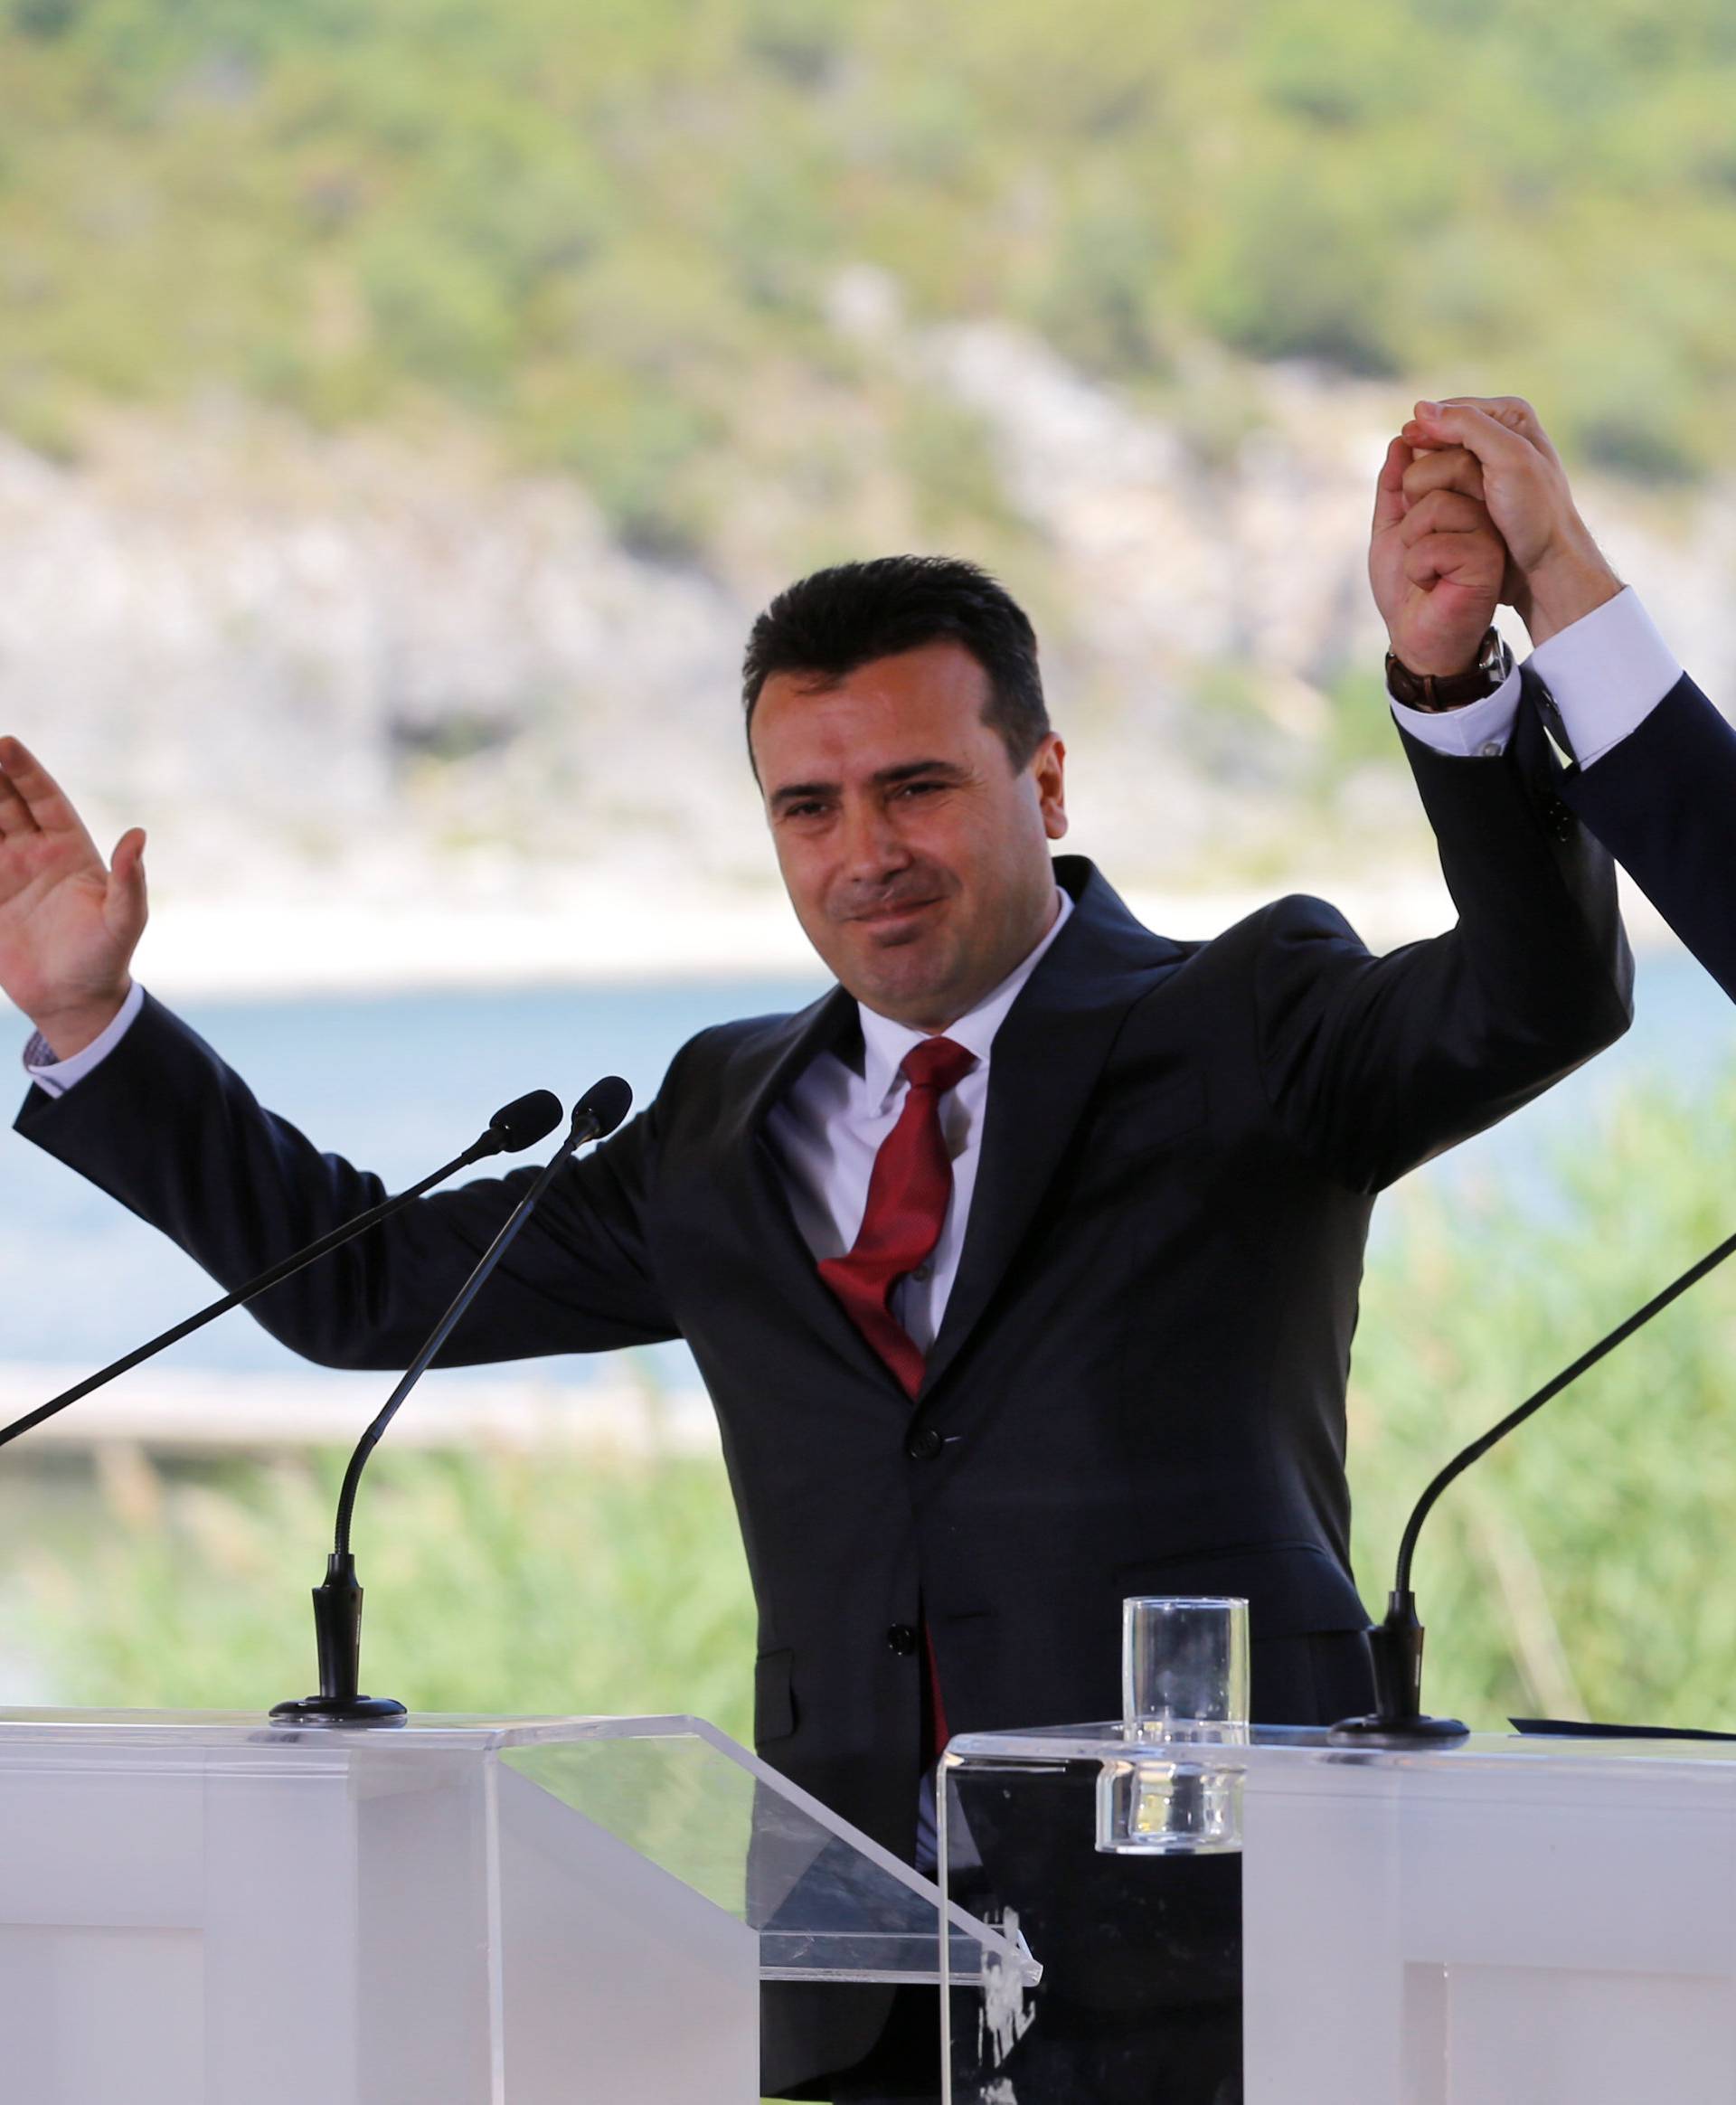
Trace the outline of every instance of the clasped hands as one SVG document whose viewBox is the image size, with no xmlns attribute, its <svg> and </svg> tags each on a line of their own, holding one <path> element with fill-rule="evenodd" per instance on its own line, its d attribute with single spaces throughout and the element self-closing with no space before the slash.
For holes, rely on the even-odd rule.
<svg viewBox="0 0 1736 2105">
<path fill-rule="evenodd" d="M 1511 605 L 1524 621 L 1534 647 L 1623 589 L 1578 514 L 1561 462 L 1530 405 L 1519 398 L 1461 398 L 1416 404 L 1416 413 L 1390 444 L 1377 485 L 1369 560 L 1371 583 L 1396 657 L 1413 674 L 1451 677 L 1473 666 L 1498 604 Z"/>
</svg>

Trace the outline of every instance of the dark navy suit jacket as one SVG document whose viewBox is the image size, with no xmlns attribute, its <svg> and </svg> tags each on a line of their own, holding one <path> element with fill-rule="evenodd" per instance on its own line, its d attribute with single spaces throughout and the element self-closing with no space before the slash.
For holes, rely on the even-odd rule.
<svg viewBox="0 0 1736 2105">
<path fill-rule="evenodd" d="M 1677 935 L 1731 996 L 1736 999 L 1736 731 L 1685 675 L 1638 728 L 1590 767 L 1562 776 L 1559 793 L 1635 880 Z"/>
</svg>

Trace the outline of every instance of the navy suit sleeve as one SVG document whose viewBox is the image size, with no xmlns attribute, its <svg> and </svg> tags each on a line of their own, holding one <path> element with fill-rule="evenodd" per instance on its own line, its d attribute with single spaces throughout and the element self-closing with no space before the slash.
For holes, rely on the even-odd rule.
<svg viewBox="0 0 1736 2105">
<path fill-rule="evenodd" d="M 1561 793 L 1594 835 L 1623 865 L 1675 933 L 1731 996 L 1736 999 L 1736 730 L 1685 675 L 1634 732 L 1590 767 L 1565 775 Z"/>
<path fill-rule="evenodd" d="M 242 1081 L 188 1027 L 151 998 L 116 1050 L 75 1088 L 57 1099 L 33 1088 L 16 1128 L 168 1235 L 228 1289 L 387 1195 L 378 1178 L 316 1148 L 291 1125 L 261 1108 Z M 657 1117 L 655 1106 L 558 1175 L 440 1355 L 442 1366 L 664 1341 L 676 1335 L 647 1254 L 642 1220 L 656 1166 Z M 391 1370 L 406 1365 L 536 1173 L 533 1166 L 429 1195 L 278 1287 L 251 1307 L 261 1325 L 296 1352 L 326 1365 Z"/>
<path fill-rule="evenodd" d="M 1619 920 L 1610 857 L 1575 821 L 1559 793 L 1562 773 L 1527 697 L 1505 754 L 1475 760 L 1447 757 L 1404 739 L 1459 919 L 1451 932 L 1375 958 L 1333 910 L 1316 901 L 1279 901 L 1268 930 L 1257 981 L 1257 1031 L 1269 1097 L 1297 1145 L 1354 1189 L 1371 1192 L 1514 1109 L 1620 1035 L 1631 1020 L 1632 961 Z"/>
</svg>

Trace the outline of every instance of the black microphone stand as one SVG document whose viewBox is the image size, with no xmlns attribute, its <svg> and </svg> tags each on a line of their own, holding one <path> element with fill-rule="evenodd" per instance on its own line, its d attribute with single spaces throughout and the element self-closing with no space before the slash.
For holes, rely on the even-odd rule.
<svg viewBox="0 0 1736 2105">
<path fill-rule="evenodd" d="M 363 1470 L 394 1415 L 473 1301 L 556 1175 L 579 1145 L 613 1130 L 630 1106 L 631 1093 L 626 1083 L 611 1076 L 593 1086 L 575 1109 L 569 1131 L 478 1261 L 375 1419 L 363 1432 L 349 1461 L 340 1493 L 333 1548 L 323 1581 L 312 1591 L 320 1686 L 318 1694 L 278 1703 L 269 1714 L 279 1723 L 392 1723 L 407 1715 L 405 1705 L 392 1698 L 359 1694 L 359 1656 L 363 1593 L 350 1547 L 354 1503 Z"/>
<path fill-rule="evenodd" d="M 461 1169 L 496 1153 L 515 1151 L 540 1140 L 558 1121 L 561 1106 L 551 1091 L 537 1090 L 498 1110 L 483 1134 L 463 1153 L 415 1185 L 369 1209 L 272 1266 L 268 1270 L 1 1429 L 0 1448 L 119 1376 L 237 1307 L 244 1306 L 325 1255 L 400 1211 Z"/>
<path fill-rule="evenodd" d="M 1369 1633 L 1373 1662 L 1377 1708 L 1367 1716 L 1342 1721 L 1331 1728 L 1329 1738 L 1334 1745 L 1401 1749 L 1456 1743 L 1468 1737 L 1468 1729 L 1461 1721 L 1426 1715 L 1420 1707 L 1424 1632 L 1410 1584 L 1412 1563 L 1420 1527 L 1445 1490 L 1482 1456 L 1736 1251 L 1736 1235 L 1731 1236 L 1446 1465 L 1429 1485 L 1412 1513 L 1402 1535 L 1393 1586 L 1382 1624 Z"/>
</svg>

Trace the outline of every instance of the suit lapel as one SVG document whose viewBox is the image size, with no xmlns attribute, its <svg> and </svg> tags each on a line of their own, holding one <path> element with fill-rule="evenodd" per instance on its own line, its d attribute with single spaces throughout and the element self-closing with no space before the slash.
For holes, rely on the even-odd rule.
<svg viewBox="0 0 1736 2105">
<path fill-rule="evenodd" d="M 818 1274 L 814 1258 L 797 1225 L 767 1129 L 772 1109 L 814 1058 L 828 1051 L 848 1057 L 861 1041 L 857 1004 L 838 986 L 808 1008 L 793 1016 L 767 1057 L 759 1078 L 750 1087 L 726 1146 L 738 1169 L 746 1232 L 753 1235 L 763 1257 L 768 1302 L 781 1314 L 802 1320 L 857 1372 L 867 1371 L 901 1402 L 905 1394 L 893 1373 L 866 1341 Z"/>
<path fill-rule="evenodd" d="M 1181 947 L 1144 929 L 1088 861 L 1060 857 L 1056 872 L 1076 900 L 1074 913 L 1016 1000 L 993 1043 L 982 1150 L 959 1267 L 926 1369 L 920 1400 L 926 1400 L 945 1375 L 990 1304 L 1071 1144 L 1127 1011 L 1153 985 L 1154 972 L 1172 966 L 1184 954 Z"/>
</svg>

